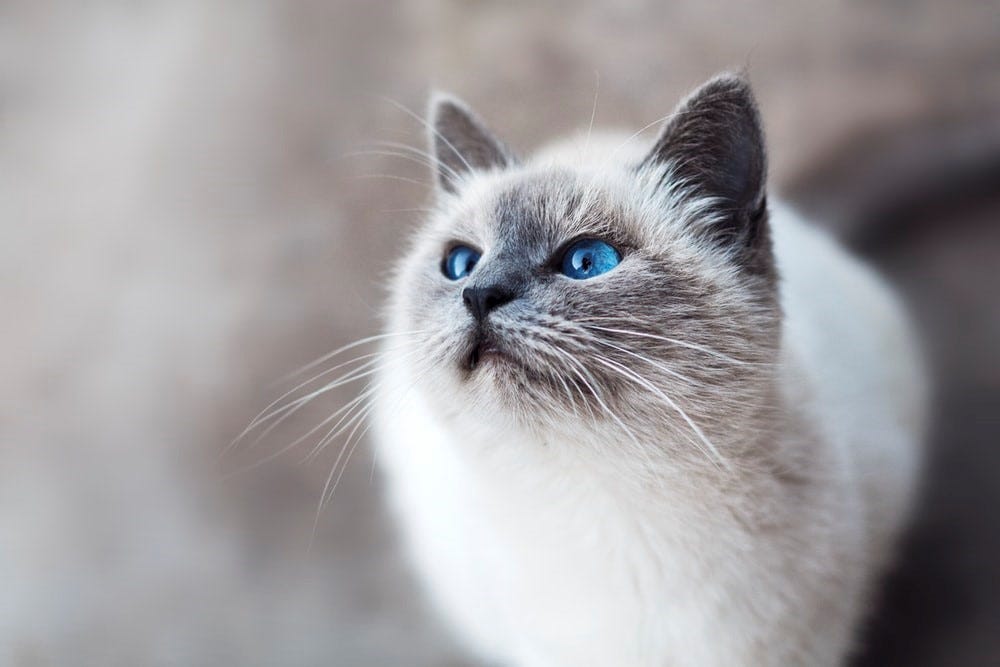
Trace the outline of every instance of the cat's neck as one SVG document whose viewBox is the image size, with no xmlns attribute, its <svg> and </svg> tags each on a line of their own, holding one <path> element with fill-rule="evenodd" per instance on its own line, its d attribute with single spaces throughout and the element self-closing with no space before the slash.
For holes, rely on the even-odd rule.
<svg viewBox="0 0 1000 667">
<path fill-rule="evenodd" d="M 788 430 L 781 427 L 791 420 L 800 421 L 792 412 L 771 406 L 751 420 L 732 425 L 726 432 L 715 430 L 708 435 L 719 456 L 707 450 L 692 433 L 673 428 L 659 432 L 656 436 L 626 434 L 620 424 L 606 422 L 580 430 L 555 430 L 460 420 L 453 424 L 459 462 L 486 488 L 495 480 L 497 492 L 507 497 L 516 489 L 531 495 L 552 496 L 551 501 L 576 492 L 605 497 L 610 502 L 634 504 L 637 510 L 688 501 L 704 505 L 711 500 L 708 496 L 715 493 L 720 504 L 736 502 L 768 492 L 800 464 L 784 456 L 793 443 L 785 442 Z M 652 449 L 671 451 L 672 456 L 653 455 Z M 643 448 L 651 452 L 643 457 Z"/>
</svg>

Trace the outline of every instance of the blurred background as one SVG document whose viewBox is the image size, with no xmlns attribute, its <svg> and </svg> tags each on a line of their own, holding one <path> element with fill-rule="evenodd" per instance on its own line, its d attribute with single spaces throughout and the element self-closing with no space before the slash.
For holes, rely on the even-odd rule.
<svg viewBox="0 0 1000 667">
<path fill-rule="evenodd" d="M 427 169 L 394 156 L 360 152 L 387 140 L 423 148 L 423 127 L 395 103 L 422 113 L 431 86 L 464 96 L 516 148 L 526 151 L 548 137 L 587 126 L 597 94 L 596 125 L 637 129 L 669 112 L 680 96 L 720 69 L 747 66 L 758 93 L 770 142 L 772 181 L 878 265 L 904 293 L 923 332 L 937 381 L 933 454 L 920 515 L 863 640 L 858 665 L 1000 665 L 1000 441 L 1000 296 L 1000 196 L 996 123 L 1000 106 L 1000 4 L 978 0 L 707 3 L 703 0 L 564 2 L 167 0 L 67 2 L 6 0 L 0 4 L 0 411 L 0 665 L 467 665 L 425 607 L 397 549 L 368 447 L 356 451 L 330 505 L 317 517 L 317 503 L 340 446 L 303 465 L 301 449 L 234 477 L 224 473 L 275 452 L 357 394 L 360 384 L 329 393 L 256 445 L 220 458 L 223 448 L 259 410 L 291 386 L 282 376 L 342 344 L 377 332 L 383 283 L 429 196 Z"/>
</svg>

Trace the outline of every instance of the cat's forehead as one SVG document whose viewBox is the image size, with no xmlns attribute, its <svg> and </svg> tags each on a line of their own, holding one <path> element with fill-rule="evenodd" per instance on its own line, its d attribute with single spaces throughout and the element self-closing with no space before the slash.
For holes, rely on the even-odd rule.
<svg viewBox="0 0 1000 667">
<path fill-rule="evenodd" d="M 629 216 L 627 196 L 620 195 L 612 184 L 563 168 L 503 175 L 474 184 L 450 219 L 453 233 L 478 240 L 488 245 L 514 243 L 535 246 L 552 246 L 581 236 L 599 236 L 630 237 L 635 235 Z"/>
<path fill-rule="evenodd" d="M 570 174 L 556 174 L 528 176 L 498 188 L 490 202 L 490 210 L 486 219 L 496 237 L 500 239 L 518 239 L 525 242 L 553 240 L 565 235 L 574 225 L 581 212 L 581 198 L 578 187 Z"/>
</svg>

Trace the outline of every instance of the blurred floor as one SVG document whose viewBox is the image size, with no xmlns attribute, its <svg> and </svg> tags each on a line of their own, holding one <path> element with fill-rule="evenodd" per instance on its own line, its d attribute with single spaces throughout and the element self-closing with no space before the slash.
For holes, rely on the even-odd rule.
<svg viewBox="0 0 1000 667">
<path fill-rule="evenodd" d="M 318 501 L 336 451 L 305 467 L 287 456 L 231 481 L 219 478 L 218 452 L 277 391 L 274 379 L 346 342 L 376 331 L 383 279 L 419 214 L 399 211 L 425 205 L 426 186 L 372 174 L 426 180 L 422 167 L 385 156 L 348 156 L 382 139 L 422 146 L 422 128 L 382 95 L 420 111 L 430 84 L 452 89 L 473 103 L 514 146 L 523 147 L 587 124 L 598 89 L 597 124 L 638 128 L 667 113 L 681 94 L 720 69 L 749 65 L 764 110 L 776 183 L 786 182 L 859 126 L 892 122 L 937 108 L 1000 105 L 1000 7 L 990 2 L 751 3 L 711 6 L 704 2 L 530 3 L 441 2 L 295 2 L 162 0 L 77 3 L 9 1 L 0 6 L 0 297 L 6 319 L 0 337 L 0 663 L 19 665 L 425 665 L 464 664 L 420 604 L 382 511 L 368 451 L 358 451 L 309 544 Z M 968 665 L 1000 663 L 999 530 L 990 513 L 997 508 L 1000 310 L 993 271 L 1000 261 L 996 203 L 923 228 L 874 258 L 904 288 L 926 333 L 941 383 L 934 474 L 909 554 L 869 640 L 869 664 Z M 277 431 L 255 451 L 264 455 L 290 441 L 353 395 L 345 390 Z"/>
</svg>

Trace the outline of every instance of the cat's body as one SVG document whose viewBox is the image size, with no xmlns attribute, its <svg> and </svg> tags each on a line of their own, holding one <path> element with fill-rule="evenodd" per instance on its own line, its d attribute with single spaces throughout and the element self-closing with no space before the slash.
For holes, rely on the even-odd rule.
<svg viewBox="0 0 1000 667">
<path fill-rule="evenodd" d="M 663 185 L 682 172 L 690 185 L 701 172 L 679 169 L 676 154 L 653 166 L 626 138 L 591 137 L 553 147 L 525 164 L 515 164 L 500 144 L 461 177 L 455 161 L 443 173 L 441 207 L 404 262 L 394 284 L 386 356 L 374 419 L 379 455 L 416 566 L 439 609 L 468 645 L 482 658 L 525 667 L 711 665 L 837 665 L 847 654 L 876 577 L 883 569 L 911 503 L 920 457 L 924 383 L 915 346 L 897 301 L 875 276 L 785 207 L 771 205 L 769 222 L 763 208 L 763 182 L 741 176 L 697 191 Z M 525 260 L 513 273 L 534 276 L 484 318 L 462 305 L 462 289 L 426 269 L 455 239 L 482 247 L 482 265 L 463 280 L 504 282 L 504 267 Z M 606 275 L 576 282 L 538 268 L 566 239 L 602 235 L 618 239 L 622 263 Z M 458 135 L 439 109 L 437 128 L 443 143 L 468 157 L 483 130 L 474 121 Z M 713 209 L 723 193 L 761 219 L 744 216 L 740 234 Z M 662 155 L 696 143 L 681 120 L 652 149 Z M 701 99 L 714 104 L 720 91 L 708 89 L 688 101 L 685 112 L 694 116 Z M 703 220 L 727 226 L 726 236 L 704 235 Z M 744 85 L 729 77 L 713 84 L 743 95 Z M 734 162 L 763 170 L 762 157 Z M 474 342 L 488 329 L 491 349 Z M 617 237 L 608 220 L 626 230 Z"/>
</svg>

